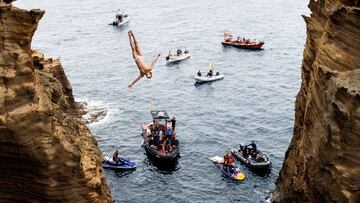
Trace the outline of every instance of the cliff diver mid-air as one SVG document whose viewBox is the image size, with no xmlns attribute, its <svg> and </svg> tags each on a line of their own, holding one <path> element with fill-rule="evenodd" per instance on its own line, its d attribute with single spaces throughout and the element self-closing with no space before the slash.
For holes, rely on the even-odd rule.
<svg viewBox="0 0 360 203">
<path fill-rule="evenodd" d="M 148 79 L 152 78 L 152 72 L 151 72 L 158 59 L 160 56 L 160 54 L 157 54 L 152 61 L 151 64 L 145 64 L 145 62 L 142 55 L 139 47 L 132 31 L 131 29 L 128 33 L 129 37 L 130 45 L 132 49 L 133 59 L 134 57 L 135 62 L 139 69 L 140 73 L 140 74 L 128 87 L 130 88 L 143 77 L 146 75 L 146 76 Z"/>
</svg>

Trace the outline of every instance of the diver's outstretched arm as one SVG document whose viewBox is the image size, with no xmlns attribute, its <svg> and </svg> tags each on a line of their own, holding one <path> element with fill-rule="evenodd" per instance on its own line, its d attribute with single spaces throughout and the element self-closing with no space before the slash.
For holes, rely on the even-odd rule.
<svg viewBox="0 0 360 203">
<path fill-rule="evenodd" d="M 157 54 L 152 61 L 150 65 L 149 69 L 152 70 L 157 61 L 160 56 L 160 54 Z"/>
<path fill-rule="evenodd" d="M 129 88 L 130 88 L 143 77 L 145 76 L 140 74 L 128 87 Z"/>
</svg>

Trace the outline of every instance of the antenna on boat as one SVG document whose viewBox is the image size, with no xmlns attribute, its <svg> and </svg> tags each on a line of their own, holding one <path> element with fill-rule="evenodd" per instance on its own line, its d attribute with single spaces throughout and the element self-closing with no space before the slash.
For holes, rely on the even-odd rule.
<svg viewBox="0 0 360 203">
<path fill-rule="evenodd" d="M 209 70 L 213 70 L 214 68 L 214 64 L 211 60 L 208 65 Z"/>
<path fill-rule="evenodd" d="M 150 110 L 154 110 L 155 108 L 155 102 L 154 101 L 150 101 L 149 104 L 149 106 Z"/>
</svg>

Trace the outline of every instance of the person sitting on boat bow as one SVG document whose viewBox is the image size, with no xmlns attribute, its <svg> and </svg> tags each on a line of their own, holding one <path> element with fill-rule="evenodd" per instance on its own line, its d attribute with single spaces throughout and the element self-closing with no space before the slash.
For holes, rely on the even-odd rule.
<svg viewBox="0 0 360 203">
<path fill-rule="evenodd" d="M 171 51 L 172 50 L 169 50 L 168 55 L 167 57 L 166 55 L 166 60 L 169 60 L 172 56 L 173 58 L 173 55 Z"/>
<path fill-rule="evenodd" d="M 197 74 L 200 78 L 201 76 L 201 74 L 200 69 Z"/>
<path fill-rule="evenodd" d="M 231 41 L 233 36 L 230 32 L 224 31 L 224 41 L 226 42 L 230 42 Z"/>
<path fill-rule="evenodd" d="M 120 164 L 118 163 L 122 164 L 123 163 L 122 158 L 123 158 L 122 154 L 118 152 L 118 151 L 117 149 L 113 155 L 113 160 L 116 164 Z"/>
</svg>

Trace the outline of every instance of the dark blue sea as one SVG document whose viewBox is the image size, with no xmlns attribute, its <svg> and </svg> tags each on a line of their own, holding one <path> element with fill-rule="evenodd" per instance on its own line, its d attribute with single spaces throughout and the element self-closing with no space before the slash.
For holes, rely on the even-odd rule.
<svg viewBox="0 0 360 203">
<path fill-rule="evenodd" d="M 292 135 L 294 120 L 294 102 L 300 86 L 301 78 L 300 68 L 306 35 L 306 29 L 302 14 L 309 15 L 308 0 L 256 0 L 199 0 L 195 1 L 187 0 L 158 1 L 126 0 L 122 1 L 108 0 L 65 0 L 61 1 L 39 0 L 18 0 L 15 5 L 24 8 L 39 8 L 47 10 L 33 39 L 32 47 L 41 50 L 48 57 L 60 58 L 67 75 L 72 84 L 76 100 L 86 102 L 95 109 L 105 109 L 107 113 L 104 118 L 89 125 L 104 155 L 110 155 L 117 148 L 139 164 L 137 170 L 125 172 L 105 170 L 106 179 L 117 202 L 264 202 L 270 197 Z M 160 167 L 148 159 L 142 144 L 140 125 L 150 121 L 149 109 L 164 109 L 177 118 L 177 135 L 181 143 L 181 158 L 176 166 L 169 168 Z M 272 170 L 264 174 L 256 174 L 242 166 L 247 179 L 240 183 L 234 182 L 222 174 L 208 158 L 217 155 L 221 156 L 235 145 L 255 141 L 259 149 L 268 154 L 272 162 Z M 149 80 L 144 78 L 130 90 L 126 87 L 139 73 L 132 57 L 127 33 L 128 29 L 133 29 L 147 63 L 158 53 L 163 53 L 153 71 L 153 78 Z M 250 51 L 222 47 L 223 30 L 228 30 L 243 37 L 254 38 L 265 41 L 264 51 Z M 195 87 L 193 77 L 198 70 L 207 71 L 209 61 L 215 62 L 215 70 L 225 74 L 224 80 Z M 178 48 L 189 49 L 192 58 L 172 66 L 166 66 L 165 56 L 167 52 Z M 129 25 L 119 29 L 108 25 L 113 19 L 118 9 L 124 9 L 131 18 Z"/>
</svg>

